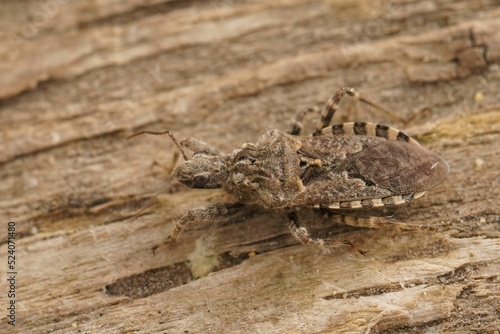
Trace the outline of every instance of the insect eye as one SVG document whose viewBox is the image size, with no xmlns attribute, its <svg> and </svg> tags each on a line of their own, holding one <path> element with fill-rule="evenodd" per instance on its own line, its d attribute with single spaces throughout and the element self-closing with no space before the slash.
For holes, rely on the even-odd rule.
<svg viewBox="0 0 500 334">
<path fill-rule="evenodd" d="M 207 184 L 209 180 L 209 175 L 207 174 L 202 174 L 194 176 L 194 181 L 197 186 L 203 186 Z"/>
</svg>

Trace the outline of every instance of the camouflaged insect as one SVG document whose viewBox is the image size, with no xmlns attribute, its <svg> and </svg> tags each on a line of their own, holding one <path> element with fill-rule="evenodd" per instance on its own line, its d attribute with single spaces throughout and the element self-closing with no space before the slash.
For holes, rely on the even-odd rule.
<svg viewBox="0 0 500 334">
<path fill-rule="evenodd" d="M 223 203 L 192 209 L 180 219 L 165 244 L 176 240 L 187 223 L 203 223 L 222 222 L 230 220 L 249 205 L 288 213 L 290 233 L 303 244 L 311 244 L 330 250 L 334 241 L 311 237 L 305 227 L 301 226 L 295 211 L 300 208 L 328 209 L 340 212 L 344 209 L 365 209 L 399 205 L 412 201 L 443 181 L 449 172 L 448 164 L 438 155 L 422 147 L 418 142 L 399 130 L 380 124 L 360 122 L 329 125 L 341 99 L 346 94 L 362 99 L 353 89 L 341 88 L 335 92 L 326 105 L 313 135 L 305 137 L 299 136 L 302 126 L 303 113 L 297 115 L 292 131 L 288 133 L 278 130 L 267 131 L 255 144 L 246 143 L 228 155 L 209 145 L 191 138 L 178 142 L 169 131 L 161 132 L 144 131 L 137 134 L 169 134 L 183 154 L 185 161 L 174 170 L 173 175 L 178 181 L 191 188 L 204 189 L 222 188 L 237 199 L 237 203 Z M 358 217 L 339 214 L 340 221 L 346 225 L 376 228 L 395 226 L 411 230 L 412 226 L 378 217 Z M 184 148 L 195 152 L 189 159 Z"/>
</svg>

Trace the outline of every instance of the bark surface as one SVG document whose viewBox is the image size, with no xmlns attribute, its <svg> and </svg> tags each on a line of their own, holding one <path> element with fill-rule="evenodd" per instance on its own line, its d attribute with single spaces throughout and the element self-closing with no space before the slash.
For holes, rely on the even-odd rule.
<svg viewBox="0 0 500 334">
<path fill-rule="evenodd" d="M 1 317 L 0 329 L 29 333 L 225 333 L 383 333 L 470 332 L 493 333 L 500 328 L 500 268 L 499 157 L 500 127 L 500 7 L 498 1 L 277 1 L 56 1 L 9 1 L 0 4 L 0 194 Z M 368 252 L 365 257 L 347 252 L 324 254 L 317 249 L 299 245 L 288 233 L 285 214 L 248 211 L 244 219 L 229 225 L 187 229 L 175 244 L 152 253 L 150 248 L 164 240 L 182 212 L 204 204 L 230 200 L 218 191 L 190 190 L 174 184 L 167 192 L 160 192 L 168 175 L 162 167 L 172 164 L 175 147 L 168 137 L 125 138 L 136 131 L 169 129 L 179 138 L 193 136 L 228 152 L 246 142 L 253 142 L 268 129 L 288 130 L 297 109 L 323 106 L 335 89 L 347 85 L 399 115 L 399 121 L 361 104 L 353 108 L 347 97 L 333 122 L 354 121 L 378 122 L 401 129 L 446 159 L 452 170 L 446 181 L 418 200 L 393 212 L 400 221 L 433 226 L 435 231 L 405 232 L 345 228 L 325 216 L 305 210 L 298 213 L 302 222 L 316 234 L 349 241 Z M 7 221 L 16 222 L 16 327 L 7 324 Z M 311 133 L 319 115 L 307 115 L 304 133 Z M 135 221 L 130 217 L 151 200 L 156 201 Z"/>
</svg>

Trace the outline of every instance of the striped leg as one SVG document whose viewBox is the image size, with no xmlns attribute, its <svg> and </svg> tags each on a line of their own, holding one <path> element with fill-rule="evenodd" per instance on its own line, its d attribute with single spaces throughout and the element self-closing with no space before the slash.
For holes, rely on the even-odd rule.
<svg viewBox="0 0 500 334">
<path fill-rule="evenodd" d="M 153 247 L 152 249 L 153 253 L 158 249 L 176 241 L 177 238 L 187 225 L 188 223 L 195 224 L 223 224 L 234 220 L 238 215 L 243 213 L 243 205 L 238 203 L 220 203 L 209 206 L 204 206 L 190 210 L 183 216 L 179 220 L 170 234 L 166 241 Z"/>
<path fill-rule="evenodd" d="M 334 114 L 339 108 L 339 104 L 344 95 L 347 94 L 353 97 L 357 97 L 360 95 L 351 88 L 343 87 L 334 92 L 333 96 L 328 100 L 321 114 L 320 121 L 317 123 L 316 130 L 313 134 L 313 136 L 321 135 L 321 130 L 329 126 Z"/>
<path fill-rule="evenodd" d="M 351 88 L 343 87 L 334 92 L 333 96 L 329 99 L 324 108 L 322 112 L 320 120 L 317 124 L 316 130 L 313 134 L 313 136 L 317 136 L 322 134 L 322 130 L 330 125 L 332 119 L 334 114 L 338 110 L 340 101 L 346 94 L 368 105 L 373 107 L 394 119 L 398 121 L 402 121 L 402 118 L 397 115 L 391 111 L 386 109 L 371 101 L 363 97 L 357 92 Z"/>
<path fill-rule="evenodd" d="M 306 113 L 308 112 L 312 112 L 317 111 L 317 108 L 313 107 L 312 107 L 304 109 L 298 110 L 292 122 L 291 130 L 288 133 L 292 135 L 300 135 L 301 132 L 303 127 L 303 121 Z"/>
<path fill-rule="evenodd" d="M 318 247 L 325 251 L 329 251 L 333 249 L 341 249 L 346 247 L 359 253 L 364 255 L 365 252 L 356 247 L 351 243 L 347 240 L 343 241 L 326 239 L 316 238 L 311 237 L 307 229 L 300 224 L 297 215 L 293 212 L 288 213 L 289 224 L 289 228 L 291 233 L 301 244 L 308 245 L 313 245 Z"/>
</svg>

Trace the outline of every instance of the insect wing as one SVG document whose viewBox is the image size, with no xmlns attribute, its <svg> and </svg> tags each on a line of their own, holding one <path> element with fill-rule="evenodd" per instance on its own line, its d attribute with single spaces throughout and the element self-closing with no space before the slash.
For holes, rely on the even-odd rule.
<svg viewBox="0 0 500 334">
<path fill-rule="evenodd" d="M 375 145 L 364 149 L 351 157 L 341 168 L 348 173 L 350 177 L 362 179 L 369 186 L 375 186 L 389 190 L 395 194 L 405 194 L 423 191 L 427 190 L 442 182 L 449 172 L 449 166 L 440 156 L 424 148 L 411 143 L 398 141 L 385 141 Z"/>
</svg>

